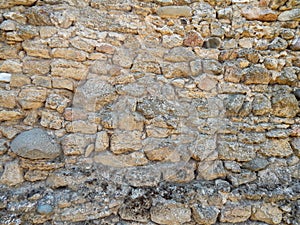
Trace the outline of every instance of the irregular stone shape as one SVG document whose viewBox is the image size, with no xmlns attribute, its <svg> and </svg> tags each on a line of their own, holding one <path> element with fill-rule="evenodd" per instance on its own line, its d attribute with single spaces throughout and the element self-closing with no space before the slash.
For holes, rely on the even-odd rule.
<svg viewBox="0 0 300 225">
<path fill-rule="evenodd" d="M 291 142 L 291 145 L 294 150 L 296 155 L 299 157 L 300 157 L 300 138 L 293 138 Z"/>
<path fill-rule="evenodd" d="M 33 159 L 53 159 L 60 155 L 61 150 L 59 145 L 50 135 L 49 136 L 45 130 L 38 128 L 34 128 L 34 129 L 20 133 L 12 142 L 11 145 L 11 150 L 19 156 L 26 158 Z"/>
<path fill-rule="evenodd" d="M 263 158 L 256 158 L 248 162 L 243 163 L 242 166 L 243 167 L 249 170 L 254 171 L 259 171 L 267 167 L 269 164 L 268 160 L 267 160 Z"/>
<path fill-rule="evenodd" d="M 158 8 L 157 13 L 160 17 L 166 18 L 171 17 L 188 17 L 192 16 L 192 9 L 190 7 L 186 6 L 164 6 L 166 7 L 162 7 Z"/>
<path fill-rule="evenodd" d="M 242 14 L 246 19 L 251 20 L 268 21 L 270 22 L 275 21 L 277 20 L 278 14 L 274 11 L 267 8 L 253 7 L 247 7 L 242 9 Z"/>
<path fill-rule="evenodd" d="M 53 77 L 52 80 L 52 84 L 53 88 L 62 89 L 70 90 L 73 91 L 74 89 L 74 83 L 72 79 L 66 79 L 57 77 Z"/>
<path fill-rule="evenodd" d="M 279 167 L 277 168 L 269 168 L 262 170 L 258 172 L 258 177 L 259 179 L 257 185 L 258 183 L 258 187 L 260 187 L 274 189 L 278 187 L 278 185 L 287 185 L 291 183 L 292 181 L 291 173 L 291 169 L 287 167 Z"/>
<path fill-rule="evenodd" d="M 43 58 L 51 58 L 50 54 L 50 50 L 46 43 L 43 42 L 39 40 L 27 40 L 23 42 L 22 41 L 22 46 L 26 52 L 28 56 L 33 56 Z"/>
<path fill-rule="evenodd" d="M 125 220 L 128 220 L 142 222 L 146 222 L 148 221 L 150 217 L 150 213 L 149 211 L 152 204 L 151 199 L 150 199 L 143 196 L 136 198 L 132 199 L 130 198 L 125 201 L 120 208 L 118 212 L 119 212 L 120 217 Z"/>
<path fill-rule="evenodd" d="M 281 157 L 287 157 L 294 153 L 289 143 L 289 139 L 287 138 L 285 139 L 270 139 L 262 145 L 260 149 L 259 150 L 261 153 L 262 154 L 266 156 Z"/>
<path fill-rule="evenodd" d="M 73 98 L 73 108 L 78 108 L 83 109 L 87 112 L 94 112 L 99 110 L 104 106 L 113 101 L 117 98 L 117 95 L 113 86 L 105 81 L 104 81 L 100 79 L 88 79 L 85 83 L 78 87 L 75 94 Z"/>
<path fill-rule="evenodd" d="M 221 46 L 222 42 L 220 38 L 214 37 L 210 37 L 212 38 L 208 38 L 208 40 L 204 41 L 203 47 L 206 48 L 219 48 Z"/>
<path fill-rule="evenodd" d="M 243 171 L 242 169 L 242 172 L 238 174 L 232 173 L 234 174 L 229 174 L 228 177 L 229 181 L 231 182 L 233 186 L 237 187 L 243 184 L 245 184 L 256 180 L 256 173 L 255 173 L 248 171 Z"/>
<path fill-rule="evenodd" d="M 172 34 L 174 35 L 164 35 L 162 40 L 162 46 L 169 49 L 180 46 L 183 44 L 183 39 L 180 35 L 176 34 Z"/>
<path fill-rule="evenodd" d="M 278 20 L 281 21 L 292 21 L 290 20 L 300 21 L 300 9 L 296 8 L 297 9 L 294 9 L 282 12 L 278 17 Z"/>
<path fill-rule="evenodd" d="M 173 78 L 189 77 L 191 74 L 191 70 L 189 65 L 188 62 L 180 62 L 176 63 L 164 63 L 162 66 L 162 72 L 166 78 L 170 79 Z"/>
<path fill-rule="evenodd" d="M 106 166 L 114 167 L 119 168 L 129 167 L 138 166 L 142 166 L 148 164 L 148 160 L 142 152 L 134 152 L 124 155 L 125 154 L 116 155 L 112 153 L 105 151 L 101 151 L 103 152 L 99 153 L 93 157 L 94 162 L 96 163 L 100 163 Z"/>
<path fill-rule="evenodd" d="M 222 161 L 218 160 L 214 160 L 216 161 L 203 161 L 198 163 L 198 170 L 197 168 L 198 174 L 197 179 L 212 180 L 219 178 L 224 178 L 226 175 L 226 171 L 224 168 Z"/>
<path fill-rule="evenodd" d="M 70 101 L 69 99 L 64 97 L 64 96 L 56 94 L 50 94 L 47 98 L 46 102 L 45 107 L 51 109 L 58 111 L 59 113 L 63 113 L 65 109 Z"/>
<path fill-rule="evenodd" d="M 49 171 L 39 170 L 28 170 L 24 176 L 25 180 L 32 182 L 43 180 L 46 180 L 49 174 Z"/>
<path fill-rule="evenodd" d="M 24 113 L 19 111 L 15 111 L 1 110 L 0 113 L 0 119 L 1 123 L 3 121 L 8 121 L 15 120 L 25 117 Z"/>
<path fill-rule="evenodd" d="M 203 44 L 203 39 L 199 33 L 195 31 L 190 31 L 186 36 L 186 37 L 183 42 L 183 44 L 186 46 L 193 47 L 200 46 L 200 48 Z"/>
<path fill-rule="evenodd" d="M 130 68 L 132 66 L 133 62 L 134 59 L 136 55 L 134 51 L 128 49 L 122 48 L 121 48 L 117 50 L 116 51 L 112 59 L 114 64 L 126 68 Z"/>
<path fill-rule="evenodd" d="M 272 50 L 277 51 L 281 51 L 285 50 L 288 46 L 288 44 L 286 40 L 279 37 L 276 37 L 269 45 L 269 49 Z"/>
<path fill-rule="evenodd" d="M 9 73 L 0 73 L 0 82 L 4 82 L 9 83 L 11 80 L 11 74 Z"/>
<path fill-rule="evenodd" d="M 183 62 L 190 61 L 196 58 L 196 56 L 194 52 L 189 48 L 185 47 L 176 47 L 172 49 L 164 56 L 164 58 L 166 61 L 175 62 Z"/>
<path fill-rule="evenodd" d="M 106 150 L 109 146 L 109 137 L 106 131 L 100 131 L 102 132 L 98 132 L 96 138 L 95 147 L 95 151 L 97 152 Z"/>
<path fill-rule="evenodd" d="M 234 203 L 227 203 L 226 205 L 222 207 L 220 219 L 221 222 L 236 223 L 243 222 L 249 219 L 251 215 L 251 205 L 245 205 Z"/>
<path fill-rule="evenodd" d="M 266 137 L 265 133 L 256 133 L 252 132 L 250 133 L 240 133 L 238 134 L 238 138 L 239 142 L 242 142 L 246 144 L 255 144 L 264 143 L 266 141 Z"/>
<path fill-rule="evenodd" d="M 292 118 L 296 116 L 299 111 L 298 101 L 294 95 L 287 93 L 277 93 L 272 99 L 272 111 L 275 116 L 281 117 Z"/>
<path fill-rule="evenodd" d="M 139 131 L 116 131 L 111 137 L 111 151 L 115 153 L 116 154 L 120 154 L 124 153 L 138 150 L 142 148 L 142 140 L 141 142 L 142 133 Z"/>
<path fill-rule="evenodd" d="M 50 19 L 50 14 L 52 10 L 46 7 L 36 6 L 32 6 L 34 7 L 30 7 L 26 12 L 26 16 L 28 19 L 29 24 L 36 26 L 49 26 L 53 25 Z"/>
<path fill-rule="evenodd" d="M 229 7 L 227 8 L 226 8 L 218 10 L 217 14 L 217 18 L 220 19 L 232 19 L 233 12 L 231 8 Z"/>
<path fill-rule="evenodd" d="M 53 59 L 51 65 L 51 75 L 54 76 L 66 78 L 71 78 L 77 80 L 82 80 L 86 78 L 88 72 L 88 68 L 84 65 L 70 60 L 58 59 Z"/>
<path fill-rule="evenodd" d="M 89 54 L 83 51 L 72 48 L 53 48 L 51 52 L 52 56 L 56 58 L 61 58 L 69 60 L 79 61 L 80 62 L 85 61 Z"/>
<path fill-rule="evenodd" d="M 225 160 L 230 160 L 245 161 L 249 161 L 255 158 L 256 153 L 254 148 L 253 145 L 247 145 L 239 143 L 233 142 L 220 141 L 217 146 L 218 146 L 219 158 Z"/>
<path fill-rule="evenodd" d="M 61 128 L 62 126 L 63 121 L 63 117 L 58 112 L 54 112 L 49 110 L 44 110 L 46 111 L 42 111 L 41 115 L 41 119 L 40 124 L 44 127 L 52 129 L 56 129 L 57 130 Z"/>
<path fill-rule="evenodd" d="M 152 165 L 153 166 L 146 166 L 133 168 L 126 171 L 125 178 L 129 185 L 136 187 L 153 187 L 157 185 L 160 181 L 161 176 L 161 172 L 160 168 Z"/>
<path fill-rule="evenodd" d="M 222 64 L 215 60 L 206 60 L 206 59 L 202 61 L 203 72 L 209 74 L 219 75 L 220 74 L 223 72 L 223 68 Z"/>
<path fill-rule="evenodd" d="M 14 162 L 9 162 L 5 164 L 5 168 L 3 173 L 0 179 L 0 183 L 11 186 L 14 186 L 23 182 L 24 180 L 23 176 L 23 172 L 19 165 L 17 161 L 12 161 Z"/>
<path fill-rule="evenodd" d="M 97 131 L 97 124 L 88 121 L 78 120 L 77 121 L 73 121 L 70 123 L 66 125 L 66 131 L 71 133 L 76 133 L 91 134 L 95 134 Z"/>
<path fill-rule="evenodd" d="M 12 91 L 0 90 L 0 107 L 4 107 L 6 108 L 13 109 L 16 105 L 16 92 Z"/>
<path fill-rule="evenodd" d="M 47 95 L 47 89 L 38 87 L 24 87 L 20 92 L 17 99 L 19 103 L 22 107 L 24 109 L 36 109 L 41 107 L 44 103 L 46 99 Z"/>
<path fill-rule="evenodd" d="M 84 153 L 85 149 L 90 143 L 94 141 L 94 138 L 90 135 L 80 134 L 76 133 L 74 134 L 70 134 L 64 137 L 61 142 L 62 147 L 64 154 L 69 156 L 74 155 L 81 155 Z"/>
<path fill-rule="evenodd" d="M 282 220 L 282 215 L 283 213 L 278 207 L 274 206 L 270 203 L 263 203 L 263 204 L 256 206 L 253 207 L 253 211 L 252 215 L 250 219 L 253 220 L 260 221 L 264 222 L 268 224 L 280 224 Z"/>
<path fill-rule="evenodd" d="M 193 180 L 195 177 L 196 163 L 194 162 L 188 161 L 190 162 L 183 162 L 175 163 L 172 165 L 166 167 L 166 169 L 163 169 L 162 172 L 163 176 L 163 180 L 168 182 L 175 183 L 187 183 Z"/>
<path fill-rule="evenodd" d="M 29 6 L 34 4 L 37 0 L 0 0 L 0 8 L 10 8 L 14 6 L 20 5 Z"/>
<path fill-rule="evenodd" d="M 266 69 L 262 67 L 255 66 L 251 66 L 251 67 L 244 70 L 244 74 L 246 74 L 244 79 L 244 83 L 247 84 L 267 84 L 269 83 L 271 78 L 270 79 L 270 74 L 267 69 Z"/>
<path fill-rule="evenodd" d="M 217 220 L 220 210 L 213 206 L 204 206 L 196 204 L 192 206 L 192 214 L 194 219 L 197 223 L 206 225 L 215 224 Z"/>
<path fill-rule="evenodd" d="M 189 208 L 183 204 L 177 203 L 165 203 L 163 204 L 158 204 L 155 206 L 151 207 L 150 213 L 151 215 L 151 220 L 159 224 L 173 225 L 174 224 L 182 224 L 191 220 L 191 212 L 190 208 Z"/>
<path fill-rule="evenodd" d="M 0 69 L 2 72 L 13 73 L 21 73 L 22 71 L 22 66 L 18 60 L 6 60 L 0 65 Z"/>
<path fill-rule="evenodd" d="M 296 38 L 295 41 L 294 39 L 290 46 L 290 49 L 294 51 L 300 51 L 300 38 Z"/>
<path fill-rule="evenodd" d="M 252 103 L 252 110 L 253 114 L 259 116 L 268 114 L 271 110 L 272 109 L 271 102 L 265 95 L 261 94 L 256 94 Z"/>
<path fill-rule="evenodd" d="M 269 7 L 274 10 L 278 9 L 279 8 L 285 4 L 288 0 L 271 0 L 269 3 Z"/>
<path fill-rule="evenodd" d="M 23 72 L 27 74 L 34 75 L 40 75 L 47 74 L 50 70 L 50 60 L 43 60 L 34 58 L 26 57 L 23 62 Z"/>
<path fill-rule="evenodd" d="M 226 114 L 229 115 L 233 116 L 238 114 L 242 107 L 246 97 L 244 96 L 246 95 L 231 95 L 224 99 L 224 105 L 226 109 Z"/>
<path fill-rule="evenodd" d="M 297 84 L 298 80 L 297 76 L 294 69 L 292 68 L 287 67 L 283 69 L 284 70 L 280 72 L 279 76 L 276 76 L 273 82 L 276 83 L 284 85 L 295 86 Z"/>
<path fill-rule="evenodd" d="M 216 141 L 216 137 L 214 136 L 202 134 L 203 135 L 198 135 L 196 141 L 192 143 L 189 149 L 191 151 L 193 159 L 201 161 L 206 160 L 212 160 L 216 159 L 216 146 L 217 148 Z"/>
</svg>

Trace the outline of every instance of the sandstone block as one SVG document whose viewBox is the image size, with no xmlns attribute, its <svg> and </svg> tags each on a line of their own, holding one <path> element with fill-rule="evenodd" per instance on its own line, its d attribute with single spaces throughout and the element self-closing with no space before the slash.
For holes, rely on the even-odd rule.
<svg viewBox="0 0 300 225">
<path fill-rule="evenodd" d="M 22 71 L 22 64 L 17 60 L 12 60 L 8 59 L 10 60 L 6 60 L 2 63 L 0 63 L 0 71 L 7 73 L 21 73 Z"/>
<path fill-rule="evenodd" d="M 49 135 L 47 133 L 45 130 L 38 128 L 34 128 L 34 129 L 20 133 L 12 142 L 11 144 L 11 148 L 13 152 L 22 157 L 32 159 L 53 159 L 60 155 L 60 147 L 56 141 Z"/>
<path fill-rule="evenodd" d="M 125 178 L 129 185 L 131 185 L 135 187 L 152 187 L 156 186 L 159 182 L 161 177 L 161 173 L 160 168 L 158 168 L 154 166 L 142 166 L 144 167 L 132 168 L 126 171 Z"/>
<path fill-rule="evenodd" d="M 203 161 L 198 163 L 198 167 L 197 172 L 198 170 L 198 175 L 197 179 L 212 180 L 219 178 L 222 178 L 226 176 L 226 171 L 224 168 L 222 161 L 218 160 L 214 160 L 216 161 Z"/>
<path fill-rule="evenodd" d="M 62 128 L 63 121 L 63 117 L 59 113 L 55 111 L 46 110 L 41 112 L 41 117 L 40 124 L 44 127 L 57 130 L 61 128 Z"/>
<path fill-rule="evenodd" d="M 74 81 L 70 79 L 66 79 L 57 77 L 53 77 L 55 78 L 52 78 L 52 84 L 53 88 L 64 89 L 73 91 L 74 89 Z"/>
<path fill-rule="evenodd" d="M 80 50 L 77 50 L 73 48 L 55 48 L 53 49 L 52 49 L 51 53 L 54 58 L 60 58 L 70 60 L 78 61 L 80 62 L 85 61 L 88 56 L 88 53 L 85 52 Z"/>
<path fill-rule="evenodd" d="M 53 25 L 50 19 L 50 15 L 51 11 L 52 10 L 47 7 L 39 6 L 33 6 L 35 7 L 30 7 L 28 11 L 26 11 L 26 16 L 28 19 L 29 24 L 36 26 L 49 26 Z"/>
<path fill-rule="evenodd" d="M 150 213 L 151 215 L 151 220 L 159 224 L 174 225 L 182 224 L 191 220 L 191 209 L 182 204 L 178 203 L 165 203 L 163 204 L 159 204 L 155 206 L 151 207 Z"/>
<path fill-rule="evenodd" d="M 256 153 L 254 147 L 251 145 L 247 145 L 239 143 L 234 142 L 230 142 L 220 141 L 218 144 L 219 159 L 231 160 L 244 161 L 249 161 L 255 158 Z"/>
<path fill-rule="evenodd" d="M 194 162 L 178 162 L 180 163 L 175 163 L 172 165 L 167 165 L 165 169 L 162 169 L 163 179 L 164 180 L 168 182 L 175 183 L 187 183 L 192 181 L 195 177 L 196 163 Z"/>
<path fill-rule="evenodd" d="M 249 219 L 251 215 L 251 205 L 242 205 L 234 203 L 228 203 L 222 208 L 221 213 L 220 220 L 221 222 L 236 223 L 243 222 Z"/>
<path fill-rule="evenodd" d="M 291 142 L 291 145 L 297 156 L 300 157 L 300 138 L 293 138 Z"/>
<path fill-rule="evenodd" d="M 262 147 L 260 149 L 261 154 L 265 155 L 266 156 L 283 157 L 287 157 L 294 153 L 289 143 L 289 139 L 269 139 L 268 141 L 264 143 Z"/>
<path fill-rule="evenodd" d="M 247 84 L 268 84 L 270 81 L 270 75 L 267 69 L 266 69 L 262 67 L 255 66 L 251 66 L 250 68 L 245 69 L 243 73 L 246 74 L 244 79 L 244 83 Z"/>
<path fill-rule="evenodd" d="M 248 162 L 243 163 L 243 165 L 242 166 L 247 169 L 253 171 L 259 171 L 265 168 L 269 165 L 269 163 L 266 159 L 262 158 L 254 158 L 254 159 Z"/>
<path fill-rule="evenodd" d="M 251 217 L 251 220 L 261 221 L 270 224 L 280 224 L 282 220 L 282 215 L 283 213 L 278 207 L 274 206 L 270 203 L 263 203 L 262 205 L 254 206 L 253 209 L 253 213 Z"/>
<path fill-rule="evenodd" d="M 17 93 L 14 91 L 10 91 L 0 90 L 0 107 L 2 107 L 12 109 L 15 107 L 17 102 L 16 101 L 16 97 Z"/>
<path fill-rule="evenodd" d="M 26 57 L 23 62 L 23 72 L 27 74 L 34 75 L 40 75 L 47 74 L 50 70 L 50 60 L 41 60 L 36 58 Z"/>
<path fill-rule="evenodd" d="M 130 68 L 132 66 L 134 58 L 135 58 L 135 53 L 132 51 L 128 49 L 122 48 L 119 49 L 115 52 L 112 59 L 114 64 L 118 65 L 125 68 Z"/>
<path fill-rule="evenodd" d="M 173 17 L 188 17 L 192 16 L 192 9 L 190 7 L 186 6 L 164 6 L 166 7 L 162 7 L 158 8 L 157 13 L 160 17 L 166 18 Z"/>
<path fill-rule="evenodd" d="M 24 180 L 23 176 L 23 172 L 19 165 L 17 161 L 13 161 L 5 164 L 5 168 L 3 173 L 0 179 L 0 183 L 11 186 L 14 186 L 23 182 Z"/>
<path fill-rule="evenodd" d="M 245 184 L 256 180 L 256 173 L 248 171 L 243 171 L 242 169 L 241 173 L 237 174 L 233 174 L 235 173 L 228 175 L 228 178 L 230 182 L 231 182 L 233 186 L 237 187 L 243 184 Z"/>
<path fill-rule="evenodd" d="M 32 182 L 43 180 L 46 180 L 49 174 L 49 171 L 37 170 L 28 170 L 24 176 L 25 180 Z"/>
<path fill-rule="evenodd" d="M 165 54 L 164 58 L 166 61 L 175 62 L 183 62 L 190 61 L 196 58 L 196 56 L 194 52 L 190 49 L 186 47 L 174 47 L 176 48 L 172 48 L 169 52 Z"/>
<path fill-rule="evenodd" d="M 253 114 L 258 116 L 263 115 L 265 115 L 271 112 L 272 106 L 271 107 L 271 102 L 266 96 L 262 94 L 259 94 L 255 96 L 253 101 L 252 104 L 252 110 Z"/>
<path fill-rule="evenodd" d="M 96 138 L 95 147 L 95 151 L 97 152 L 106 150 L 109 146 L 109 137 L 106 131 L 100 131 L 102 132 L 98 132 Z"/>
<path fill-rule="evenodd" d="M 27 40 L 23 42 L 22 41 L 22 46 L 26 52 L 28 54 L 26 55 L 33 56 L 43 58 L 51 58 L 50 55 L 50 50 L 47 46 L 46 43 L 41 42 L 43 41 L 35 40 Z"/>
<path fill-rule="evenodd" d="M 174 35 L 164 35 L 163 38 L 162 43 L 163 47 L 165 47 L 170 49 L 172 48 L 181 46 L 183 43 L 183 39 L 180 35 L 176 34 L 172 34 Z"/>
<path fill-rule="evenodd" d="M 124 153 L 138 150 L 142 148 L 142 140 L 141 142 L 142 133 L 139 131 L 116 131 L 111 137 L 111 151 L 116 154 L 120 154 Z"/>
<path fill-rule="evenodd" d="M 11 74 L 10 86 L 13 87 L 20 87 L 25 86 L 31 83 L 31 79 L 27 75 L 19 74 L 13 74 L 12 76 Z"/>
<path fill-rule="evenodd" d="M 59 113 L 63 113 L 65 109 L 70 101 L 69 99 L 64 97 L 64 96 L 56 94 L 51 94 L 47 97 L 45 107 L 49 109 L 52 109 L 58 111 Z"/>
<path fill-rule="evenodd" d="M 296 116 L 299 111 L 298 101 L 294 95 L 286 93 L 277 93 L 272 99 L 272 112 L 275 116 L 282 117 L 291 118 Z"/>
<path fill-rule="evenodd" d="M 51 75 L 54 76 L 65 78 L 71 78 L 77 80 L 81 80 L 86 78 L 88 72 L 88 68 L 86 66 L 74 61 L 61 59 L 54 59 L 51 64 Z"/>
<path fill-rule="evenodd" d="M 66 127 L 66 131 L 68 132 L 77 133 L 77 132 L 85 134 L 95 134 L 97 131 L 97 124 L 88 121 L 78 120 L 77 121 L 73 121 L 67 124 Z"/>
<path fill-rule="evenodd" d="M 13 111 L 5 110 L 1 110 L 0 113 L 0 119 L 1 123 L 3 121 L 8 121 L 17 120 L 21 118 L 25 117 L 24 113 L 19 111 Z"/>
<path fill-rule="evenodd" d="M 94 142 L 94 140 L 93 136 L 84 134 L 80 134 L 76 133 L 75 134 L 71 134 L 67 135 L 62 139 L 61 143 L 64 154 L 68 156 L 77 155 L 83 155 L 86 148 L 90 143 Z"/>
<path fill-rule="evenodd" d="M 0 3 L 0 8 L 10 8 L 14 6 L 20 5 L 29 6 L 35 3 L 38 0 L 1 0 Z"/>
<path fill-rule="evenodd" d="M 17 99 L 23 109 L 35 109 L 41 107 L 44 103 L 46 99 L 47 95 L 47 91 L 45 88 L 33 87 L 24 87 L 20 92 Z"/>
<path fill-rule="evenodd" d="M 269 49 L 272 50 L 277 51 L 281 51 L 285 50 L 288 46 L 288 45 L 287 41 L 279 37 L 276 37 L 269 45 Z"/>
<path fill-rule="evenodd" d="M 202 46 L 204 41 L 203 40 L 203 39 L 199 33 L 195 31 L 192 31 L 188 33 L 185 38 L 183 42 L 184 45 L 190 47 Z"/>
<path fill-rule="evenodd" d="M 290 46 L 291 49 L 295 51 L 300 51 L 300 38 L 295 38 L 297 39 L 294 39 Z"/>
<path fill-rule="evenodd" d="M 278 14 L 274 11 L 267 8 L 253 7 L 247 7 L 242 10 L 242 14 L 246 19 L 251 20 L 267 21 L 271 22 L 272 21 L 276 21 L 278 16 Z"/>
</svg>

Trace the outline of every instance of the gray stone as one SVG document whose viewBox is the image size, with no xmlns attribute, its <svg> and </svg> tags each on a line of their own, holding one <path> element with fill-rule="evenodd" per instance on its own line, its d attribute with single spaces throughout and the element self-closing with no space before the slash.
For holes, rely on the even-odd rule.
<svg viewBox="0 0 300 225">
<path fill-rule="evenodd" d="M 270 80 L 270 74 L 267 69 L 266 69 L 262 67 L 254 66 L 248 67 L 250 68 L 245 69 L 243 73 L 245 74 L 244 83 L 247 84 L 268 84 Z"/>
<path fill-rule="evenodd" d="M 268 156 L 279 157 L 287 157 L 294 153 L 290 145 L 289 140 L 288 138 L 276 139 L 271 138 L 273 139 L 268 139 L 259 149 L 262 155 Z"/>
<path fill-rule="evenodd" d="M 219 158 L 221 159 L 230 160 L 245 161 L 249 161 L 255 158 L 256 153 L 254 148 L 253 145 L 247 145 L 239 143 L 233 142 L 220 141 L 217 146 L 218 146 Z"/>
<path fill-rule="evenodd" d="M 212 206 L 204 206 L 196 204 L 192 206 L 192 214 L 195 221 L 200 224 L 206 225 L 215 224 L 217 220 L 218 215 L 220 211 L 216 207 Z"/>
<path fill-rule="evenodd" d="M 129 185 L 131 185 L 135 187 L 153 187 L 157 185 L 160 182 L 161 174 L 160 168 L 155 166 L 142 166 L 144 167 L 140 167 L 129 169 L 130 170 L 126 171 L 125 178 Z"/>
<path fill-rule="evenodd" d="M 20 134 L 12 141 L 11 146 L 12 151 L 18 155 L 25 158 L 34 159 L 53 159 L 60 155 L 61 150 L 59 145 L 50 135 L 49 136 L 45 130 L 38 128 L 31 129 L 33 130 L 23 132 Z"/>
<path fill-rule="evenodd" d="M 178 17 L 182 16 L 184 17 L 188 17 L 192 16 L 192 9 L 190 7 L 186 6 L 164 6 L 166 7 L 162 7 L 158 8 L 157 13 L 160 16 L 164 18 L 173 17 Z"/>
<path fill-rule="evenodd" d="M 40 204 L 39 206 L 38 204 L 37 211 L 38 213 L 43 215 L 47 215 L 52 213 L 53 211 L 53 207 L 49 204 Z"/>
<path fill-rule="evenodd" d="M 223 68 L 222 64 L 215 60 L 210 60 L 206 59 L 202 61 L 203 71 L 204 73 L 218 75 L 222 73 L 223 72 Z"/>
<path fill-rule="evenodd" d="M 300 51 L 300 38 L 296 38 L 295 41 L 294 39 L 290 46 L 291 49 L 295 51 Z"/>
<path fill-rule="evenodd" d="M 261 221 L 266 223 L 269 224 L 280 224 L 282 220 L 282 216 L 283 212 L 276 206 L 274 206 L 270 203 L 263 203 L 263 204 L 253 207 L 253 213 L 251 217 L 251 220 Z"/>
<path fill-rule="evenodd" d="M 294 94 L 297 100 L 300 100 L 300 89 L 298 89 L 294 91 Z"/>
<path fill-rule="evenodd" d="M 159 224 L 173 225 L 176 224 L 184 224 L 185 222 L 189 222 L 191 219 L 191 210 L 183 204 L 177 203 L 166 203 L 164 204 L 159 204 L 155 206 L 152 207 L 150 211 L 151 216 L 151 220 Z"/>
<path fill-rule="evenodd" d="M 204 42 L 203 47 L 206 48 L 218 48 L 220 47 L 222 43 L 220 38 L 214 37 L 212 37 L 210 38 Z"/>
<path fill-rule="evenodd" d="M 0 0 L 0 8 L 10 8 L 14 6 L 20 5 L 29 6 L 34 4 L 37 0 Z"/>
<path fill-rule="evenodd" d="M 233 186 L 237 187 L 243 184 L 245 184 L 256 180 L 256 173 L 255 173 L 248 171 L 242 171 L 241 173 L 237 174 L 232 174 L 228 175 L 228 178 L 230 182 L 231 182 Z"/>
<path fill-rule="evenodd" d="M 242 107 L 246 97 L 244 96 L 246 95 L 231 95 L 224 99 L 224 103 L 226 110 L 226 114 L 230 116 L 233 116 L 238 114 Z"/>
<path fill-rule="evenodd" d="M 224 178 L 226 175 L 226 171 L 224 168 L 222 161 L 218 160 L 214 160 L 216 161 L 203 161 L 198 163 L 198 174 L 197 179 L 212 180 L 219 178 Z"/>
<path fill-rule="evenodd" d="M 273 9 L 277 9 L 284 5 L 288 0 L 271 0 L 269 3 L 270 8 Z"/>
<path fill-rule="evenodd" d="M 183 62 L 190 61 L 196 58 L 196 56 L 195 54 L 190 48 L 186 47 L 176 47 L 172 49 L 164 56 L 165 61 L 166 60 L 172 62 Z"/>
<path fill-rule="evenodd" d="M 271 102 L 265 95 L 261 94 L 257 94 L 254 98 L 252 105 L 252 110 L 253 114 L 258 116 L 263 115 L 264 115 L 268 114 L 271 110 L 272 109 Z"/>
<path fill-rule="evenodd" d="M 300 156 L 300 139 L 299 137 L 297 138 L 293 138 L 291 142 L 291 145 L 295 153 L 299 158 Z"/>
<path fill-rule="evenodd" d="M 282 51 L 286 49 L 288 46 L 288 45 L 287 41 L 279 37 L 277 37 L 270 43 L 269 48 L 271 50 L 278 51 Z"/>
<path fill-rule="evenodd" d="M 282 12 L 278 17 L 278 20 L 281 21 L 289 21 L 294 20 L 299 21 L 300 19 L 300 9 L 296 8 L 297 9 L 294 9 Z"/>
<path fill-rule="evenodd" d="M 259 171 L 267 167 L 269 164 L 268 160 L 267 160 L 263 158 L 256 158 L 248 162 L 243 163 L 242 166 L 243 167 L 252 171 Z"/>
<path fill-rule="evenodd" d="M 111 151 L 115 153 L 116 154 L 120 154 L 138 150 L 142 148 L 142 140 L 141 142 L 142 133 L 139 131 L 115 131 L 113 135 L 111 137 Z"/>
</svg>

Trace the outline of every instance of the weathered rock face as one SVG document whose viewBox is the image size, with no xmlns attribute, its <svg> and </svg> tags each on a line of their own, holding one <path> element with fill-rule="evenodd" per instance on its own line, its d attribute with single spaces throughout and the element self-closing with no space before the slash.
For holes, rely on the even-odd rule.
<svg viewBox="0 0 300 225">
<path fill-rule="evenodd" d="M 60 147 L 47 133 L 47 132 L 41 129 L 36 128 L 29 131 L 25 131 L 20 134 L 12 141 L 11 146 L 12 151 L 17 154 L 17 155 L 25 158 L 34 159 L 53 159 L 60 155 Z"/>
<path fill-rule="evenodd" d="M 0 0 L 0 224 L 104 224 L 108 225 L 173 224 L 193 225 L 198 224 L 235 224 L 260 225 L 273 224 L 298 225 L 300 212 L 300 118 L 300 73 L 299 0 L 85 0 Z"/>
</svg>

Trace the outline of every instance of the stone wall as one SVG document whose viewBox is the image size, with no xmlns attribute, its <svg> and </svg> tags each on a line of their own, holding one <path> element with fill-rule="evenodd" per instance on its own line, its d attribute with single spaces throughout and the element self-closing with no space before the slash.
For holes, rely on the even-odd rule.
<svg viewBox="0 0 300 225">
<path fill-rule="evenodd" d="M 0 0 L 0 224 L 100 224 L 129 225 L 148 224 L 188 225 L 203 224 L 245 224 L 249 225 L 280 224 L 300 225 L 300 88 L 300 0 L 88 0 Z"/>
</svg>

